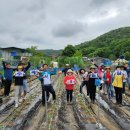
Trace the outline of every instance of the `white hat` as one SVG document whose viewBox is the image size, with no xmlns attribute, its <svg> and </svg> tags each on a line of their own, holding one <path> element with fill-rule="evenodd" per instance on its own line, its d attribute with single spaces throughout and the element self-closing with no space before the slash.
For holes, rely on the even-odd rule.
<svg viewBox="0 0 130 130">
<path fill-rule="evenodd" d="M 69 66 L 69 64 L 66 64 L 66 66 Z"/>
<path fill-rule="evenodd" d="M 72 73 L 74 72 L 70 69 L 68 69 L 67 73 Z"/>
</svg>

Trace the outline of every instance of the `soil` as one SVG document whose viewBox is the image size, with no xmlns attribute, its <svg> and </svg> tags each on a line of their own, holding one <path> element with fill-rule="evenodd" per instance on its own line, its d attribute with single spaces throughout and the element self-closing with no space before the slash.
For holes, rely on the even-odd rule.
<svg viewBox="0 0 130 130">
<path fill-rule="evenodd" d="M 89 98 L 87 97 L 86 96 L 86 89 L 83 89 L 85 96 L 81 96 L 81 93 L 78 97 L 75 93 L 79 94 L 78 86 L 77 88 L 77 92 L 74 93 L 74 98 L 73 103 L 74 104 L 67 104 L 66 98 L 66 94 L 65 90 L 63 90 L 63 87 L 62 78 L 57 78 L 55 82 L 54 82 L 56 89 L 58 100 L 56 101 L 61 103 L 55 105 L 56 107 L 57 105 L 57 113 L 54 114 L 55 117 L 53 117 L 52 124 L 55 125 L 55 129 L 50 128 L 49 130 L 89 130 L 86 126 L 86 129 L 81 128 L 81 126 L 78 121 L 79 121 L 78 117 L 76 114 L 77 111 L 80 115 L 84 115 L 85 118 L 80 119 L 85 125 L 89 126 L 89 124 L 91 125 L 95 125 L 99 120 L 99 122 L 105 129 L 110 130 L 122 130 L 120 126 L 112 116 L 104 109 L 100 105 L 99 112 L 99 116 L 98 113 L 98 104 L 97 100 L 95 104 L 90 104 Z M 42 130 L 46 129 L 45 118 L 45 107 L 40 103 L 33 112 L 30 117 L 29 119 L 25 120 L 26 123 L 22 126 L 24 126 L 23 130 Z M 29 97 L 28 103 L 23 103 L 18 109 L 19 111 L 13 113 L 11 118 L 9 116 L 8 124 L 13 125 L 15 125 L 14 124 L 16 120 L 24 118 L 24 111 L 26 111 L 31 105 L 31 104 L 41 92 L 41 86 L 39 85 L 38 87 L 34 88 L 34 89 Z M 121 117 L 125 119 L 129 119 L 130 121 L 130 110 L 129 106 L 118 107 L 113 103 L 111 101 L 110 105 L 108 102 L 109 107 L 110 107 Z M 124 98 L 123 96 L 125 102 L 129 105 L 130 103 L 130 98 L 127 94 Z M 48 112 L 52 112 L 52 108 L 54 105 L 50 104 L 48 107 Z M 11 113 L 6 112 L 8 113 L 3 113 L 3 117 L 1 118 L 5 118 Z M 107 102 L 108 100 L 106 96 L 102 96 L 103 100 Z M 87 102 L 83 102 L 82 99 L 87 100 Z M 78 109 L 78 111 L 75 110 L 76 106 Z M 62 88 L 60 91 L 59 92 L 59 88 Z M 12 108 L 8 111 L 13 110 Z M 78 83 L 80 84 L 79 80 Z M 6 99 L 4 102 L 5 103 Z"/>
<path fill-rule="evenodd" d="M 60 129 L 65 130 L 80 130 L 80 128 L 75 117 L 75 114 L 73 108 L 73 104 L 69 105 L 71 104 L 67 104 L 66 99 L 66 94 L 64 91 L 61 98 L 62 99 L 61 102 L 62 100 L 61 107 L 59 110 L 59 120 L 57 124 L 58 124 L 58 130 L 62 130 Z"/>
</svg>

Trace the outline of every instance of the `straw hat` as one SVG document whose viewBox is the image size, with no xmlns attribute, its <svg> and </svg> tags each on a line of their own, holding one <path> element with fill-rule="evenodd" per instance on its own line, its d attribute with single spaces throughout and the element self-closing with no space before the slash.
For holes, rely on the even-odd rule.
<svg viewBox="0 0 130 130">
<path fill-rule="evenodd" d="M 91 65 L 90 68 L 91 69 L 96 69 L 96 66 L 95 65 Z"/>
<path fill-rule="evenodd" d="M 74 72 L 70 69 L 68 69 L 67 73 L 72 73 Z"/>
<path fill-rule="evenodd" d="M 110 66 L 106 66 L 105 69 L 111 69 L 111 67 Z"/>
</svg>

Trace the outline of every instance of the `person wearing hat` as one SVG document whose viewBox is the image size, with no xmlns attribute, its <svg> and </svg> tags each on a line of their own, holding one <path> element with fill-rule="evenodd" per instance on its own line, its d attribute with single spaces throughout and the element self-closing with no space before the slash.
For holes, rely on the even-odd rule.
<svg viewBox="0 0 130 130">
<path fill-rule="evenodd" d="M 96 66 L 95 65 L 91 65 L 90 68 L 90 72 L 88 74 L 88 82 L 90 95 L 91 103 L 93 103 L 94 105 L 96 93 L 96 89 L 95 80 L 98 79 L 98 75 L 96 71 Z"/>
<path fill-rule="evenodd" d="M 67 104 L 72 104 L 73 97 L 73 93 L 74 87 L 75 86 L 77 81 L 76 80 L 75 76 L 73 75 L 73 71 L 70 69 L 68 69 L 67 74 L 64 78 L 64 83 L 67 95 Z"/>
<path fill-rule="evenodd" d="M 125 90 L 127 79 L 128 77 L 126 69 L 125 71 L 125 66 L 123 65 L 121 65 L 121 69 L 124 75 L 123 84 L 122 92 L 124 96 L 125 94 Z"/>
<path fill-rule="evenodd" d="M 7 96 L 8 97 L 10 93 L 11 83 L 12 85 L 13 72 L 14 70 L 15 72 L 16 68 L 12 68 L 10 64 L 11 63 L 6 63 L 4 60 L 3 62 L 4 75 L 5 81 L 5 85 L 4 92 L 4 96 Z"/>
<path fill-rule="evenodd" d="M 104 63 L 100 63 L 100 65 L 99 66 L 93 62 L 92 63 L 98 68 L 97 72 L 99 77 L 101 81 L 101 85 L 100 90 L 103 90 L 101 92 L 104 94 L 106 94 L 106 89 L 104 84 L 103 77 L 105 71 L 105 67 Z"/>
<path fill-rule="evenodd" d="M 29 94 L 29 88 L 27 82 L 27 77 L 23 80 L 23 84 L 22 89 L 22 91 L 23 89 L 22 96 L 25 101 L 25 97 L 28 92 Z M 24 62 L 20 62 L 19 65 L 22 66 L 24 73 L 26 73 L 28 71 L 31 66 L 30 62 L 29 61 L 27 67 L 26 64 Z"/>
<path fill-rule="evenodd" d="M 15 72 L 13 78 L 14 76 L 15 84 L 15 107 L 18 107 L 19 103 L 19 99 L 21 98 L 20 88 L 21 89 L 23 85 L 23 81 L 26 77 L 24 71 L 23 72 L 23 67 L 22 66 L 18 66 L 18 70 Z"/>
<path fill-rule="evenodd" d="M 111 67 L 110 66 L 106 66 L 105 68 L 105 72 L 103 77 L 106 88 L 107 89 L 108 99 L 111 99 L 114 95 L 114 89 L 112 85 L 113 73 L 111 71 Z"/>
<path fill-rule="evenodd" d="M 67 72 L 70 68 L 71 69 L 69 64 L 66 64 L 64 70 L 63 68 L 62 72 L 62 74 L 63 72 L 65 77 Z"/>
<path fill-rule="evenodd" d="M 120 107 L 122 104 L 122 92 L 123 84 L 124 74 L 121 69 L 121 67 L 119 64 L 116 68 L 115 72 L 113 73 L 113 77 L 114 79 L 112 85 L 113 85 L 115 89 L 116 99 L 116 104 L 119 104 Z"/>
</svg>

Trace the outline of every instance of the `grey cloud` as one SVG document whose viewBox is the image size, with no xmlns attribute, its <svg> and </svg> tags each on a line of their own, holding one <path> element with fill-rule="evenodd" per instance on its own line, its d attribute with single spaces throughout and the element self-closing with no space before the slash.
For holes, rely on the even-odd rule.
<svg viewBox="0 0 130 130">
<path fill-rule="evenodd" d="M 74 36 L 79 33 L 84 31 L 84 25 L 82 23 L 76 22 L 70 23 L 72 22 L 67 22 L 69 23 L 64 23 L 60 25 L 57 26 L 53 31 L 53 35 L 57 37 L 70 37 Z"/>
<path fill-rule="evenodd" d="M 38 47 L 44 49 L 51 48 L 55 49 L 62 48 L 69 43 L 77 44 L 85 41 L 90 40 L 106 32 L 119 27 L 126 26 L 130 26 L 130 16 L 129 18 L 130 10 L 130 0 L 20 0 L 22 1 L 16 0 L 4 0 L 0 0 L 1 4 L 0 5 L 0 46 L 4 47 L 5 46 L 15 46 L 28 47 L 32 45 L 38 45 Z M 106 19 L 102 19 L 113 12 L 109 11 L 112 10 L 118 11 L 118 15 Z M 95 22 L 91 23 L 94 17 Z M 99 17 L 101 20 L 97 21 Z"/>
</svg>

